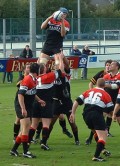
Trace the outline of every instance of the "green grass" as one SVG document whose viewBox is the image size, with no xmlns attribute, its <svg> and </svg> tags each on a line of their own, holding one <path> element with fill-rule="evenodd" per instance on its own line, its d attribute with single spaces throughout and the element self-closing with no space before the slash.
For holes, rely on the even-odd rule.
<svg viewBox="0 0 120 166">
<path fill-rule="evenodd" d="M 89 131 L 86 126 L 82 118 L 82 107 L 80 107 L 77 111 L 76 118 L 76 122 L 78 126 L 81 145 L 79 146 L 74 145 L 74 139 L 72 138 L 67 138 L 67 136 L 63 134 L 61 128 L 57 122 L 55 125 L 50 138 L 48 142 L 50 147 L 51 147 L 51 151 L 45 151 L 41 150 L 39 144 L 32 144 L 31 147 L 31 151 L 38 156 L 37 157 L 36 159 L 26 159 L 22 157 L 13 157 L 8 154 L 10 150 L 13 145 L 12 138 L 13 140 L 13 124 L 15 119 L 14 104 L 14 97 L 16 92 L 16 88 L 15 84 L 18 76 L 18 73 L 14 73 L 14 83 L 10 84 L 5 83 L 5 84 L 0 83 L 0 139 L 0 166 L 18 166 L 22 165 L 37 166 L 73 166 L 87 166 L 85 165 L 92 166 L 120 166 L 120 162 L 119 157 L 120 159 L 119 133 L 120 129 L 117 123 L 112 123 L 111 129 L 111 133 L 116 137 L 110 138 L 108 138 L 106 147 L 111 151 L 112 154 L 110 158 L 107 158 L 107 162 L 101 163 L 92 162 L 91 159 L 93 156 L 96 144 L 95 144 L 94 140 L 90 146 L 85 146 L 85 140 L 87 137 L 89 133 Z M 81 79 L 71 81 L 71 88 L 72 96 L 73 100 L 78 96 L 85 90 L 89 88 L 88 87 L 89 80 L 96 72 L 100 70 L 101 69 L 89 69 L 88 72 L 88 80 L 79 80 Z M 19 149 L 19 152 L 22 153 L 22 145 Z M 67 127 L 70 131 L 71 130 L 69 125 L 67 122 Z M 0 73 L 0 78 L 2 78 L 2 73 Z"/>
</svg>

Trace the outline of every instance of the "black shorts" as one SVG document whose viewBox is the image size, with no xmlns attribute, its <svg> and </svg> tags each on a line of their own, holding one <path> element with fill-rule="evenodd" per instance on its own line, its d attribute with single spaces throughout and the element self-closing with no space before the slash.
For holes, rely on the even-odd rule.
<svg viewBox="0 0 120 166">
<path fill-rule="evenodd" d="M 15 107 L 15 110 L 16 114 L 19 119 L 23 119 L 24 118 L 22 114 L 21 108 L 18 102 L 16 102 L 14 103 Z M 27 113 L 27 117 L 25 118 L 31 118 L 32 114 L 32 107 L 27 107 L 29 108 L 26 108 Z"/>
<path fill-rule="evenodd" d="M 50 56 L 52 56 L 53 55 L 61 52 L 61 47 L 53 46 L 48 45 L 50 44 L 44 44 L 44 45 L 41 52 Z"/>
<path fill-rule="evenodd" d="M 41 107 L 40 103 L 39 103 L 36 101 L 34 101 L 33 105 L 32 114 L 32 118 L 41 118 Z"/>
<path fill-rule="evenodd" d="M 73 104 L 71 99 L 67 99 L 69 100 L 63 102 L 60 100 L 53 100 L 53 111 L 54 115 L 58 115 L 63 114 L 69 115 L 71 113 L 72 107 Z"/>
<path fill-rule="evenodd" d="M 46 101 L 46 105 L 44 107 L 40 106 L 40 105 L 36 100 L 33 105 L 32 118 L 53 118 L 52 103 L 51 101 Z"/>
<path fill-rule="evenodd" d="M 120 117 L 120 110 L 119 110 L 116 115 L 116 117 Z"/>
<path fill-rule="evenodd" d="M 85 122 L 89 129 L 100 130 L 105 130 L 106 128 L 106 126 L 104 118 L 102 114 L 96 111 L 89 111 L 91 112 L 87 112 L 85 115 L 83 112 L 83 118 Z"/>
</svg>

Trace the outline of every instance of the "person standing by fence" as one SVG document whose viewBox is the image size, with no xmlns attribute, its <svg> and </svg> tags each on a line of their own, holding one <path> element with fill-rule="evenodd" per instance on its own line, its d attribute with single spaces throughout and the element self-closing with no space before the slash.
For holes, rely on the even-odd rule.
<svg viewBox="0 0 120 166">
<path fill-rule="evenodd" d="M 81 54 L 80 50 L 79 50 L 77 45 L 74 45 L 71 51 L 71 56 L 80 56 Z M 78 69 L 76 67 L 75 69 L 71 69 L 72 75 L 72 77 L 70 78 L 74 79 L 78 79 Z"/>
<path fill-rule="evenodd" d="M 89 55 L 87 56 L 91 55 L 95 55 L 95 52 L 91 51 L 88 46 L 89 45 L 85 45 L 82 51 L 83 56 L 84 55 Z M 87 79 L 87 68 L 82 68 L 81 71 L 81 79 Z"/>
</svg>

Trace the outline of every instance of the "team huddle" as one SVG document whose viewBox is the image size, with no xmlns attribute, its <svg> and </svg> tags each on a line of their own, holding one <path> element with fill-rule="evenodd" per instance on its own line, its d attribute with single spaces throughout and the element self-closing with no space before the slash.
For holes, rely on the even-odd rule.
<svg viewBox="0 0 120 166">
<path fill-rule="evenodd" d="M 54 125 L 58 117 L 64 134 L 65 134 L 69 137 L 74 137 L 75 145 L 80 145 L 78 134 L 78 130 L 77 126 L 75 122 L 75 113 L 77 109 L 78 105 L 84 104 L 83 113 L 83 118 L 86 124 L 91 131 L 90 136 L 87 141 L 88 145 L 91 142 L 93 135 L 97 144 L 94 155 L 92 159 L 94 161 L 105 161 L 100 155 L 102 153 L 107 156 L 110 156 L 111 154 L 105 147 L 107 135 L 111 135 L 109 131 L 112 119 L 117 120 L 120 125 L 120 97 L 119 93 L 120 83 L 120 75 L 119 71 L 120 65 L 117 61 L 108 60 L 105 64 L 106 69 L 96 74 L 91 80 L 89 86 L 89 90 L 84 92 L 76 99 L 74 103 L 72 102 L 70 88 L 70 78 L 71 74 L 68 59 L 64 56 L 62 48 L 63 48 L 63 39 L 66 34 L 69 30 L 70 26 L 66 18 L 68 11 L 65 7 L 58 9 L 62 12 L 61 19 L 56 21 L 54 18 L 54 14 L 49 17 L 42 23 L 41 28 L 47 30 L 47 36 L 40 56 L 37 62 L 30 65 L 26 65 L 23 70 L 25 74 L 19 80 L 17 85 L 18 89 L 16 95 L 14 103 L 15 105 L 16 116 L 16 120 L 14 126 L 14 137 L 15 141 L 13 146 L 11 150 L 10 149 L 10 154 L 14 156 L 19 156 L 18 149 L 19 145 L 23 144 L 23 157 L 30 158 L 35 158 L 36 156 L 29 151 L 35 132 L 37 132 L 36 138 L 39 138 L 41 132 L 40 146 L 44 150 L 51 150 L 47 143 Z M 55 63 L 55 71 L 50 71 L 47 64 L 48 61 L 52 55 L 54 55 Z M 65 122 L 64 115 L 66 115 L 72 130 L 73 135 L 67 130 Z M 93 86 L 96 84 L 96 87 Z"/>
</svg>

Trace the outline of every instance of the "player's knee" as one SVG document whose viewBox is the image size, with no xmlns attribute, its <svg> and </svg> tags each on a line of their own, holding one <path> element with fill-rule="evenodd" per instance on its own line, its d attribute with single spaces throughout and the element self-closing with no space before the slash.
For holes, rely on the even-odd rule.
<svg viewBox="0 0 120 166">
<path fill-rule="evenodd" d="M 40 58 L 39 61 L 39 63 L 42 63 L 46 65 L 48 61 L 48 59 L 46 58 Z"/>
<path fill-rule="evenodd" d="M 55 61 L 55 65 L 59 65 L 59 63 L 60 63 L 58 59 L 56 60 Z"/>
</svg>

